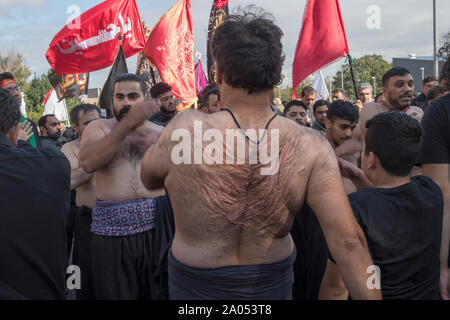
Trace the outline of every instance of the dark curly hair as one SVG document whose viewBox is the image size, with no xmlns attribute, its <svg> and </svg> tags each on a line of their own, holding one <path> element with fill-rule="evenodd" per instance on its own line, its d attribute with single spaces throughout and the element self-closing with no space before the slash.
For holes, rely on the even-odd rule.
<svg viewBox="0 0 450 320">
<path fill-rule="evenodd" d="M 163 82 L 160 82 L 151 87 L 150 92 L 150 94 L 152 98 L 156 98 L 162 94 L 172 90 L 171 86 Z"/>
<path fill-rule="evenodd" d="M 235 88 L 240 88 L 247 89 L 250 94 L 272 89 L 281 82 L 282 78 L 281 74 L 284 57 L 282 50 L 281 38 L 283 33 L 279 27 L 274 24 L 274 17 L 270 14 L 261 9 L 252 5 L 244 8 L 239 8 L 235 13 L 231 15 L 216 29 L 214 37 L 211 44 L 211 48 L 217 67 L 217 72 L 222 74 L 225 82 Z"/>
<path fill-rule="evenodd" d="M 0 87 L 0 134 L 6 135 L 10 129 L 19 123 L 21 116 L 20 110 L 18 105 L 15 99 L 10 95 L 8 90 L 2 89 Z"/>
</svg>

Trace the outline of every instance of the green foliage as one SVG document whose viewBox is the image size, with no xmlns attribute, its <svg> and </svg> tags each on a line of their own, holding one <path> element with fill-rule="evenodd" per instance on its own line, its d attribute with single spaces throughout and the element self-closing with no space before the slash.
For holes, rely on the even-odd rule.
<svg viewBox="0 0 450 320">
<path fill-rule="evenodd" d="M 274 97 L 276 98 L 281 96 L 281 100 L 284 102 L 288 102 L 292 100 L 292 86 L 286 86 L 288 87 L 281 88 L 278 87 L 274 89 Z M 311 86 L 313 82 L 313 78 L 310 76 L 305 79 L 296 89 L 298 97 L 299 99 L 303 88 L 307 86 Z"/>
<path fill-rule="evenodd" d="M 355 76 L 356 86 L 360 85 L 364 83 L 368 83 L 374 86 L 374 81 L 372 77 L 375 77 L 375 92 L 381 92 L 381 81 L 383 74 L 391 68 L 392 68 L 392 64 L 383 59 L 384 58 L 380 55 L 371 54 L 373 55 L 365 55 L 360 58 L 354 58 L 353 65 L 354 74 Z M 347 92 L 349 99 L 354 100 L 355 98 L 355 93 L 348 61 L 343 65 L 344 81 L 344 88 Z M 333 85 L 332 89 L 341 88 L 341 71 L 339 70 L 333 78 Z"/>
<path fill-rule="evenodd" d="M 43 108 L 42 103 L 45 97 L 48 92 L 52 87 L 48 79 L 47 75 L 43 74 L 39 76 L 34 73 L 34 77 L 29 85 L 24 92 L 25 94 L 25 99 L 27 110 L 27 114 L 33 112 L 42 112 Z"/>
<path fill-rule="evenodd" d="M 0 73 L 7 72 L 12 73 L 15 79 L 16 83 L 20 85 L 24 88 L 27 86 L 27 80 L 31 74 L 30 70 L 25 64 L 23 56 L 19 53 L 14 50 L 10 50 L 5 54 L 0 54 Z"/>
</svg>

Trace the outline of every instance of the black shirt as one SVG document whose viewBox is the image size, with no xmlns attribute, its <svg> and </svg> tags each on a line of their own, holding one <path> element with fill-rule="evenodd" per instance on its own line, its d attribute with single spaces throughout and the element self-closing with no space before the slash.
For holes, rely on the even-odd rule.
<svg viewBox="0 0 450 320">
<path fill-rule="evenodd" d="M 6 137 L 0 134 L 0 263 L 0 299 L 65 299 L 65 279 L 67 263 L 65 221 L 69 208 L 70 186 L 70 163 L 60 151 L 42 147 L 34 148 L 27 142 L 19 141 L 18 146 L 14 147 Z"/>
<path fill-rule="evenodd" d="M 417 176 L 412 178 L 410 183 L 394 188 L 367 188 L 349 195 L 350 202 L 356 218 L 366 237 L 368 245 L 374 264 L 380 268 L 381 274 L 381 288 L 384 299 L 439 299 L 438 287 L 439 283 L 439 258 L 442 228 L 443 206 L 443 199 L 439 186 L 426 176 Z"/>
<path fill-rule="evenodd" d="M 411 105 L 414 106 L 420 107 L 423 111 L 427 111 L 426 110 L 428 106 L 428 101 L 424 94 L 425 93 L 421 93 L 415 98 L 411 101 Z"/>
<path fill-rule="evenodd" d="M 160 111 L 160 112 L 157 113 L 148 118 L 149 121 L 161 126 L 163 126 L 165 127 L 169 121 L 173 118 L 173 116 L 169 116 L 164 113 Z"/>
</svg>

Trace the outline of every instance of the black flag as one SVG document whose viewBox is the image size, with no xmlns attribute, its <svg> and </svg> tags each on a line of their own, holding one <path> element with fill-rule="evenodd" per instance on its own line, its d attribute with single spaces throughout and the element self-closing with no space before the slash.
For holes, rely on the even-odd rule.
<svg viewBox="0 0 450 320">
<path fill-rule="evenodd" d="M 106 111 L 107 118 L 111 118 L 113 115 L 113 104 L 114 84 L 115 80 L 119 75 L 124 73 L 128 73 L 127 65 L 126 62 L 122 46 L 121 45 L 117 54 L 113 65 L 111 69 L 107 79 L 102 89 L 99 100 L 99 107 Z"/>
<path fill-rule="evenodd" d="M 228 6 L 228 0 L 213 0 L 213 3 L 210 15 L 208 26 L 207 51 L 207 61 L 208 83 L 215 82 L 215 69 L 212 56 L 210 49 L 211 42 L 215 31 L 218 26 L 222 23 L 229 13 Z"/>
<path fill-rule="evenodd" d="M 60 75 L 56 74 L 52 69 L 48 76 L 48 78 L 54 89 L 57 95 L 58 101 L 68 98 L 78 97 L 81 95 L 87 94 L 88 91 L 89 73 L 73 74 Z"/>
</svg>

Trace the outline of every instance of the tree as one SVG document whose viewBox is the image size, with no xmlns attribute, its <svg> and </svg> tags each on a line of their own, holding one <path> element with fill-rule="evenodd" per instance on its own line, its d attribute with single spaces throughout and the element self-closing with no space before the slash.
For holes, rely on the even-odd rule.
<svg viewBox="0 0 450 320">
<path fill-rule="evenodd" d="M 287 86 L 283 88 L 277 86 L 274 90 L 274 96 L 275 98 L 281 96 L 281 100 L 284 102 L 288 102 L 292 100 L 292 86 Z M 296 89 L 296 90 L 298 98 L 300 98 L 302 89 L 307 86 L 311 86 L 313 82 L 313 80 L 312 76 L 308 76 Z"/>
<path fill-rule="evenodd" d="M 16 83 L 25 88 L 27 84 L 27 80 L 31 74 L 30 70 L 25 64 L 24 58 L 21 54 L 16 51 L 12 49 L 12 50 L 8 51 L 5 55 L 0 54 L 0 73 L 7 72 L 12 73 L 15 79 Z"/>
<path fill-rule="evenodd" d="M 43 113 L 44 107 L 42 103 L 45 97 L 48 92 L 52 87 L 48 79 L 47 75 L 43 74 L 39 75 L 35 74 L 31 82 L 24 91 L 25 95 L 25 99 L 27 111 L 27 117 L 34 121 L 36 124 Z"/>
<path fill-rule="evenodd" d="M 371 54 L 373 55 L 365 55 L 360 58 L 355 58 L 353 62 L 353 68 L 356 82 L 356 86 L 366 83 L 373 85 L 374 82 L 373 77 L 375 77 L 375 86 L 374 90 L 377 92 L 381 92 L 381 79 L 385 72 L 392 68 L 392 64 L 383 59 L 384 58 L 380 55 Z M 354 87 L 348 62 L 343 65 L 344 81 L 344 88 L 347 92 L 348 98 L 353 100 L 355 97 Z M 341 71 L 338 71 L 333 78 L 333 90 L 337 88 L 341 88 Z"/>
</svg>

